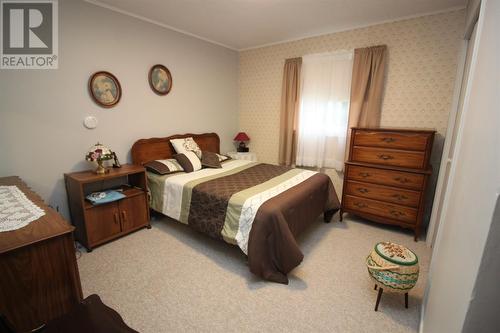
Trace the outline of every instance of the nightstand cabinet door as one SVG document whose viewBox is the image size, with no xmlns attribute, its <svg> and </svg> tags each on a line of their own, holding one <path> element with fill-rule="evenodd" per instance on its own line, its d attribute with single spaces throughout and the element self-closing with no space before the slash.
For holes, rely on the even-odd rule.
<svg viewBox="0 0 500 333">
<path fill-rule="evenodd" d="M 118 207 L 120 215 L 122 230 L 124 232 L 142 227 L 148 224 L 148 217 L 147 206 L 144 201 L 146 200 L 144 194 L 135 196 L 123 199 L 118 202 Z"/>
<path fill-rule="evenodd" d="M 89 244 L 93 245 L 110 238 L 115 235 L 121 232 L 119 209 L 117 203 L 111 203 L 95 206 L 86 210 L 86 223 L 88 239 Z"/>
</svg>

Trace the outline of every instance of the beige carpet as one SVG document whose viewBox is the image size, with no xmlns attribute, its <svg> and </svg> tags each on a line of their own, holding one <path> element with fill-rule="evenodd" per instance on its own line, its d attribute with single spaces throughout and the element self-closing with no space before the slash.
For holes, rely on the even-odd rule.
<svg viewBox="0 0 500 333">
<path fill-rule="evenodd" d="M 141 332 L 210 332 L 231 331 L 254 332 L 414 332 L 418 330 L 420 309 L 430 252 L 423 241 L 415 243 L 410 233 L 397 228 L 385 227 L 348 218 L 341 224 L 336 215 L 333 223 L 325 224 L 318 220 L 299 240 L 305 256 L 303 263 L 289 274 L 290 285 L 283 285 L 262 281 L 248 271 L 245 257 L 238 248 L 209 238 L 167 218 L 154 221 L 152 230 L 144 229 L 98 248 L 91 253 L 86 253 L 78 260 L 84 296 L 94 293 L 99 294 L 105 303 L 116 309 L 130 326 Z M 404 297 L 400 294 L 384 294 L 378 312 L 373 311 L 376 295 L 363 262 L 375 242 L 389 240 L 409 246 L 420 256 L 421 275 L 417 286 L 410 292 L 410 309 L 404 309 Z"/>
</svg>

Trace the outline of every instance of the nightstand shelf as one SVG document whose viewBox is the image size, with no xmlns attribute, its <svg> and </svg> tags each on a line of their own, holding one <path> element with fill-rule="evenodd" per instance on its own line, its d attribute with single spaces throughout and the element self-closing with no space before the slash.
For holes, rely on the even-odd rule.
<svg viewBox="0 0 500 333">
<path fill-rule="evenodd" d="M 139 188 L 132 187 L 127 185 L 123 185 L 117 188 L 114 188 L 114 190 L 118 190 L 126 196 L 126 198 L 130 198 L 136 196 L 143 196 L 144 194 L 144 190 Z M 95 205 L 94 205 L 90 202 L 86 200 L 84 202 L 84 208 L 87 209 L 92 209 L 96 207 Z M 109 203 L 107 204 L 111 204 L 113 203 Z M 107 205 L 105 204 L 104 204 L 102 205 Z"/>
<path fill-rule="evenodd" d="M 150 228 L 147 195 L 147 183 L 144 167 L 126 164 L 116 169 L 111 169 L 105 174 L 100 175 L 90 171 L 77 172 L 65 174 L 65 179 L 72 222 L 76 226 L 75 235 L 76 239 L 90 251 L 97 246 L 145 227 Z M 104 191 L 110 189 L 120 190 L 126 197 L 120 200 L 99 205 L 93 205 L 84 198 L 92 192 Z"/>
</svg>

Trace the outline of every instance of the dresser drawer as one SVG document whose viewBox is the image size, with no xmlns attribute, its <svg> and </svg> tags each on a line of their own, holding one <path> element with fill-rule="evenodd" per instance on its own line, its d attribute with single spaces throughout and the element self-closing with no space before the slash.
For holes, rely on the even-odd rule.
<svg viewBox="0 0 500 333">
<path fill-rule="evenodd" d="M 421 152 L 411 151 L 393 150 L 378 148 L 355 146 L 352 150 L 352 161 L 385 165 L 419 169 L 423 169 L 424 165 L 425 153 Z"/>
<path fill-rule="evenodd" d="M 343 206 L 350 210 L 357 211 L 362 213 L 366 213 L 378 216 L 385 217 L 407 223 L 415 223 L 417 218 L 417 210 L 412 208 L 396 205 L 386 203 L 374 200 L 368 199 L 347 195 L 344 198 L 345 202 Z"/>
<path fill-rule="evenodd" d="M 422 133 L 379 131 L 367 131 L 363 130 L 361 131 L 357 130 L 354 134 L 354 146 L 368 146 L 375 147 L 399 149 L 419 151 L 425 151 L 427 147 L 428 143 L 432 136 L 432 134 Z"/>
<path fill-rule="evenodd" d="M 422 189 L 424 182 L 424 175 L 420 174 L 404 172 L 374 168 L 351 165 L 347 165 L 347 178 L 349 179 L 378 184 L 418 190 Z"/>
<path fill-rule="evenodd" d="M 389 187 L 347 180 L 346 185 L 345 194 L 352 195 L 387 202 L 413 207 L 418 207 L 420 199 L 420 192 Z"/>
</svg>

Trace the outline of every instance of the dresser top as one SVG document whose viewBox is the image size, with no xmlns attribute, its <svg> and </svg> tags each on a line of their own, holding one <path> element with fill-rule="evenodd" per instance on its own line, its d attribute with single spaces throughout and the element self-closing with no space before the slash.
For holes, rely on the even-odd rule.
<svg viewBox="0 0 500 333">
<path fill-rule="evenodd" d="M 131 164 L 124 164 L 119 168 L 107 168 L 107 172 L 104 174 L 96 174 L 93 170 L 89 170 L 69 173 L 65 174 L 65 178 L 70 178 L 77 181 L 81 183 L 88 183 L 122 177 L 132 174 L 143 172 L 145 172 L 145 168 L 143 166 Z"/>
<path fill-rule="evenodd" d="M 73 231 L 74 227 L 64 220 L 60 214 L 45 204 L 40 196 L 31 190 L 22 179 L 14 175 L 10 177 L 4 177 L 0 178 L 0 185 L 17 186 L 26 196 L 30 200 L 36 205 L 45 211 L 45 215 L 23 227 L 19 229 L 5 232 L 0 232 L 0 254 L 25 246 L 44 240 L 68 233 Z"/>
<path fill-rule="evenodd" d="M 388 132 L 402 132 L 423 133 L 436 133 L 436 129 L 420 128 L 401 128 L 393 127 L 395 128 L 389 127 L 378 128 L 372 127 L 353 127 L 350 129 L 355 130 L 365 130 L 369 131 Z"/>
</svg>

